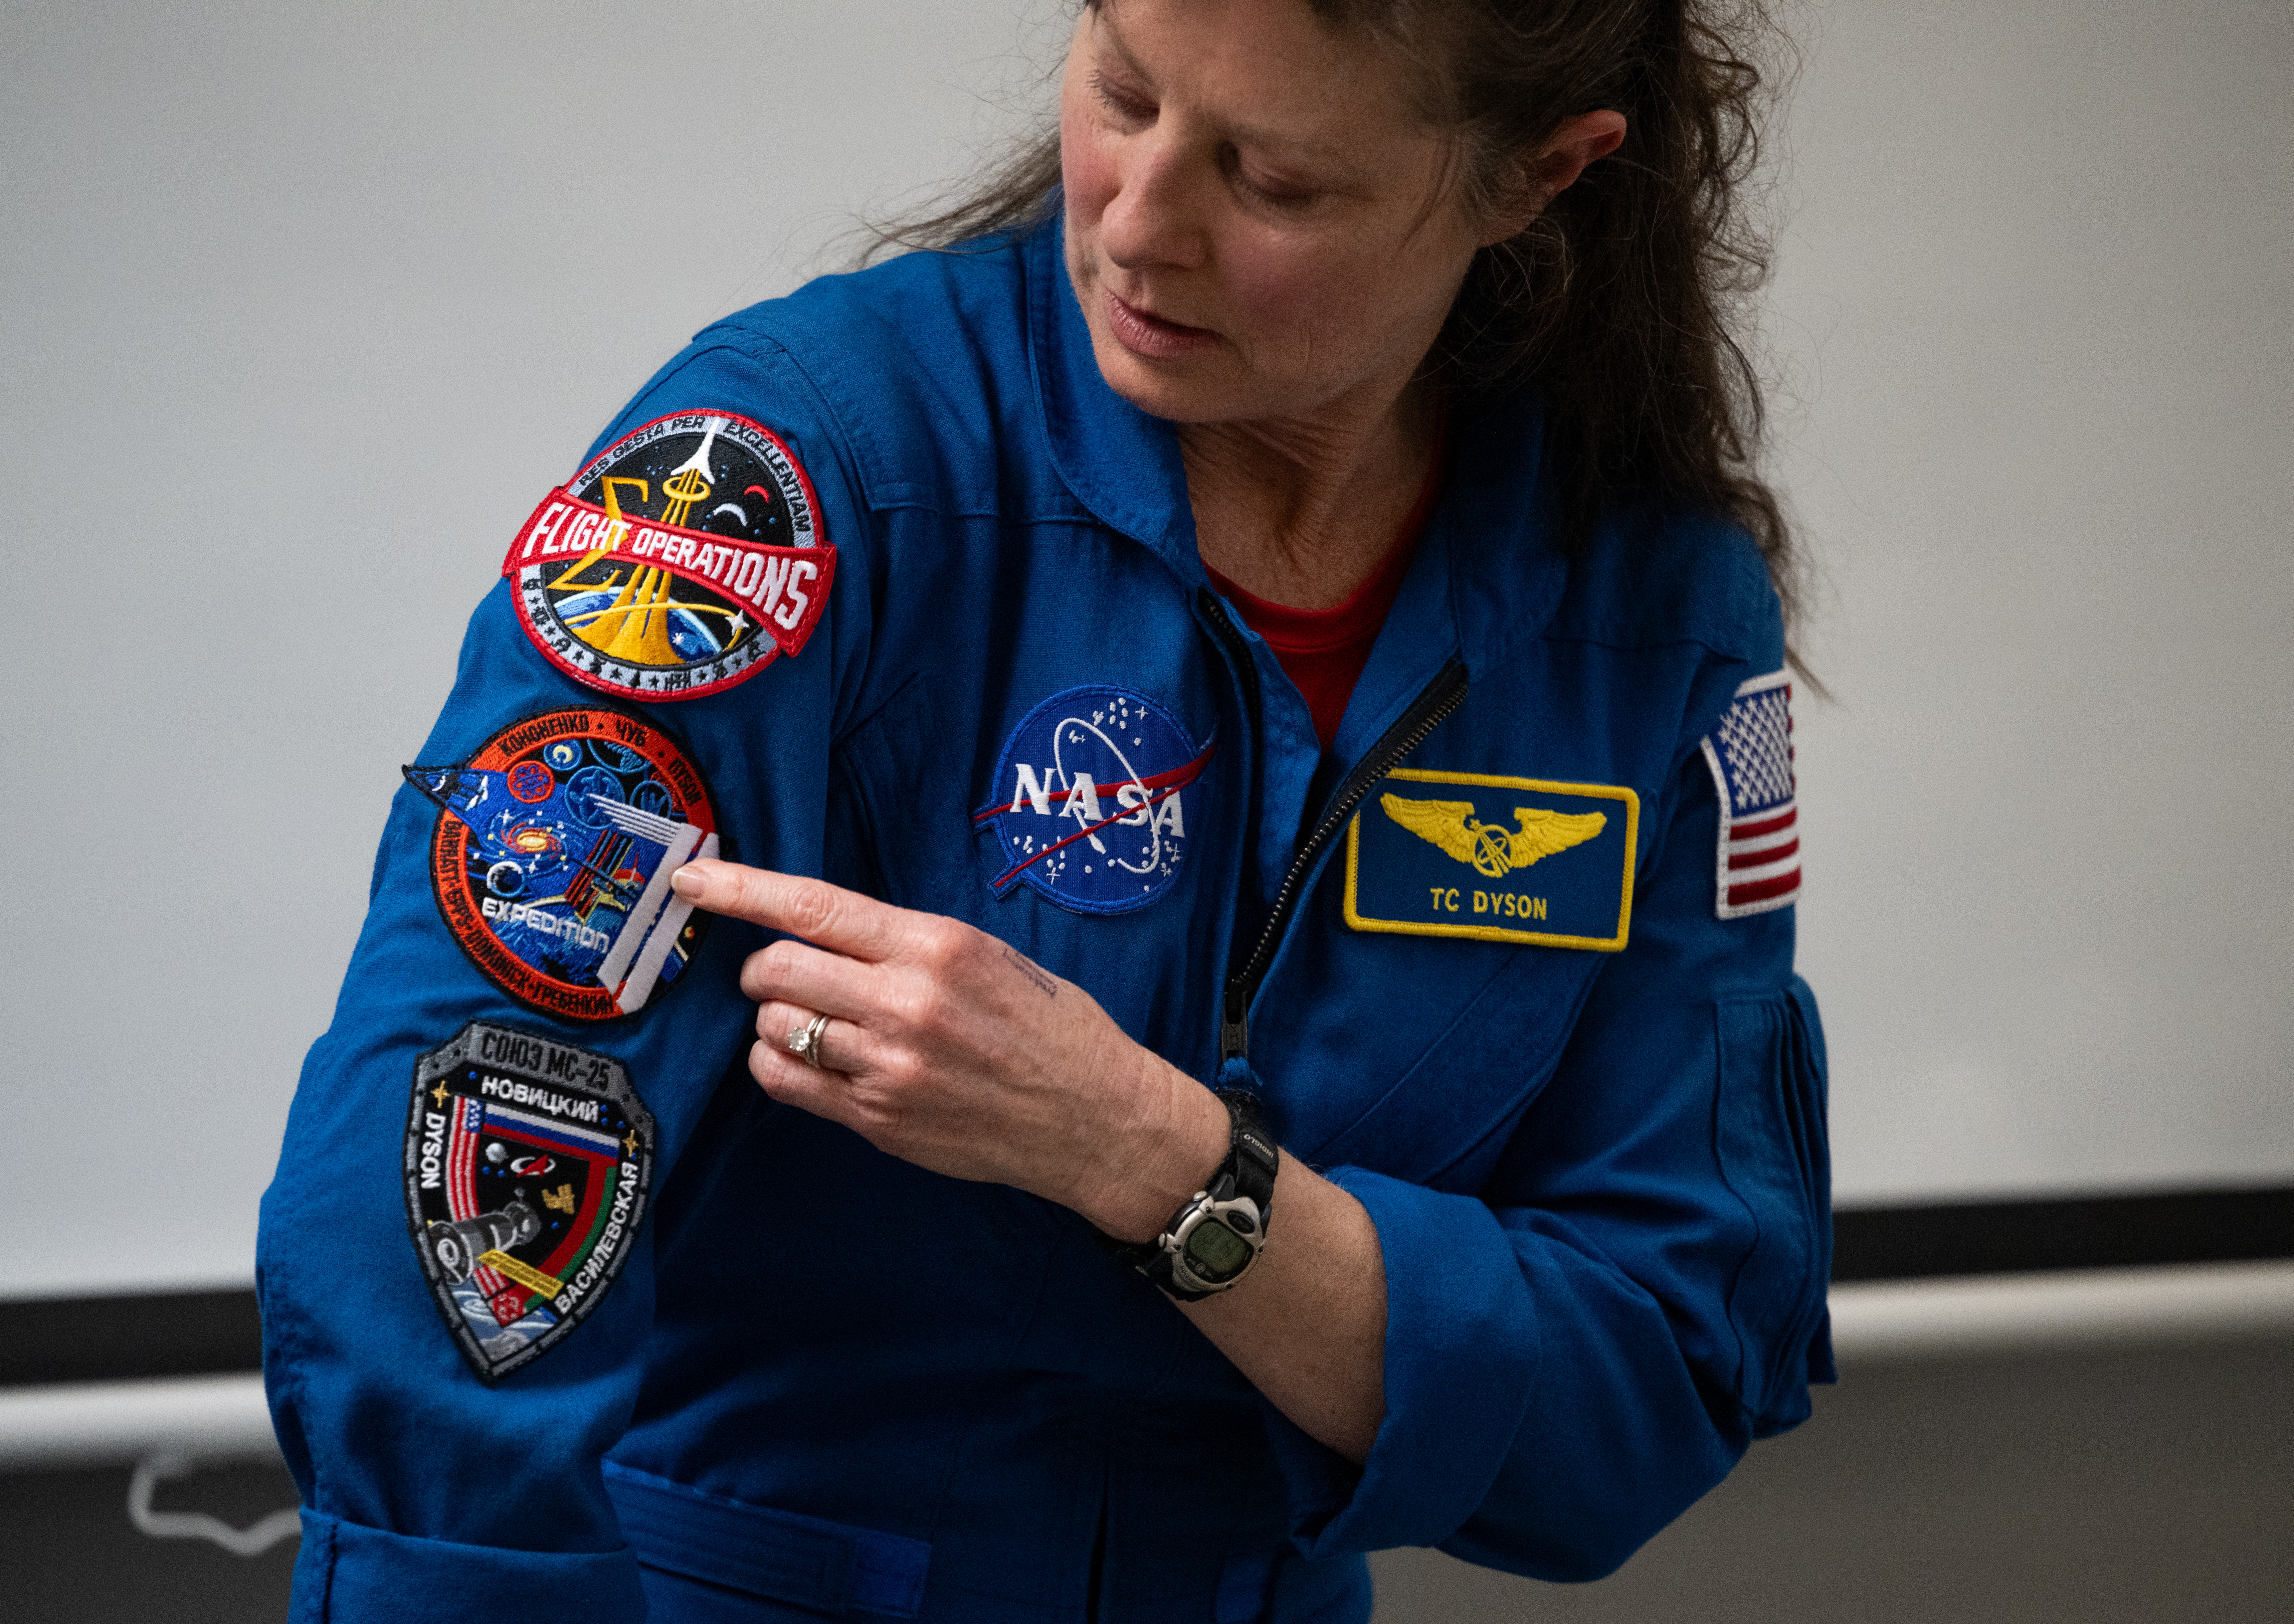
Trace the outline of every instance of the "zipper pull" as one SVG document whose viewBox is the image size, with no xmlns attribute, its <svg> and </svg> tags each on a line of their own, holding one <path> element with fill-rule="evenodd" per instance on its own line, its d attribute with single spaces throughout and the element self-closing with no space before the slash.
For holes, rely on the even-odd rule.
<svg viewBox="0 0 2294 1624">
<path fill-rule="evenodd" d="M 1248 992 L 1243 989 L 1231 985 L 1225 992 L 1222 1018 L 1220 1041 L 1222 1065 L 1246 1057 L 1249 1050 Z"/>
</svg>

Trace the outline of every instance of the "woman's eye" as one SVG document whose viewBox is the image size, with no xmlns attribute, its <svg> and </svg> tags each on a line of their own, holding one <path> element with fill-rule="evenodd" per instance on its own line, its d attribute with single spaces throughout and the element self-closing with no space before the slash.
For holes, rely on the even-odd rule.
<svg viewBox="0 0 2294 1624">
<path fill-rule="evenodd" d="M 1235 185 L 1257 204 L 1276 210 L 1296 210 L 1314 202 L 1319 195 L 1316 192 L 1292 183 L 1254 177 L 1245 165 L 1240 153 L 1230 146 L 1223 156 L 1224 167 Z"/>
<path fill-rule="evenodd" d="M 1260 184 L 1243 175 L 1241 184 L 1257 200 L 1267 207 L 1278 209 L 1296 209 L 1304 208 L 1314 201 L 1317 194 L 1284 186 Z"/>
<path fill-rule="evenodd" d="M 1108 109 L 1127 122 L 1144 122 L 1151 118 L 1155 110 L 1151 104 L 1111 85 L 1103 73 L 1094 70 L 1090 78 L 1095 97 Z"/>
</svg>

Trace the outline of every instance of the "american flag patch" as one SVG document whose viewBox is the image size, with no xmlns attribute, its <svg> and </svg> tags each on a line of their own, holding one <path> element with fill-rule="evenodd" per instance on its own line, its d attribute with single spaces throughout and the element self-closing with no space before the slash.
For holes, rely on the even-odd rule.
<svg viewBox="0 0 2294 1624">
<path fill-rule="evenodd" d="M 1722 919 L 1743 917 L 1793 905 L 1801 892 L 1801 876 L 1788 671 L 1782 670 L 1742 683 L 1714 734 L 1704 739 L 1701 746 L 1713 777 L 1720 803 L 1715 912 Z"/>
</svg>

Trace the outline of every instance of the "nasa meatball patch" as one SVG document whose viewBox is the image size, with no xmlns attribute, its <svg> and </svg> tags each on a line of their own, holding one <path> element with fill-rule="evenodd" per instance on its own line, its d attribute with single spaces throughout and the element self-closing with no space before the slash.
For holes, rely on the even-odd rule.
<svg viewBox="0 0 2294 1624">
<path fill-rule="evenodd" d="M 698 770 L 665 732 L 644 721 L 609 709 L 581 707 L 549 711 L 502 728 L 461 764 L 403 768 L 407 781 L 437 807 L 430 854 L 433 891 L 446 926 L 481 971 L 511 997 L 543 1013 L 571 1021 L 604 1021 L 635 1013 L 685 971 L 707 921 L 670 891 L 669 875 L 688 859 L 716 857 L 720 850 L 712 804 Z"/>
<path fill-rule="evenodd" d="M 781 654 L 798 655 L 820 617 L 834 575 L 835 552 L 825 538 L 810 481 L 785 443 L 764 426 L 731 413 L 695 411 L 658 419 L 622 437 L 538 506 L 509 548 L 501 572 L 514 581 L 518 616 L 533 642 L 559 669 L 595 690 L 646 701 L 688 698 L 722 690 L 751 677 Z"/>
<path fill-rule="evenodd" d="M 418 1059 L 405 1140 L 404 1179 L 407 1214 L 421 1266 L 457 1344 L 476 1375 L 490 1383 L 540 1357 L 592 1311 L 620 1271 L 645 1210 L 655 1152 L 655 1125 L 619 1060 L 507 1027 L 475 1021 L 445 1044 Z"/>
<path fill-rule="evenodd" d="M 994 771 L 997 802 L 973 814 L 974 828 L 993 828 L 1004 859 L 991 885 L 999 898 L 1021 883 L 1070 911 L 1113 914 L 1144 907 L 1169 891 L 1184 862 L 1188 840 L 1189 793 L 1212 756 L 1212 746 L 1197 747 L 1177 718 L 1145 695 L 1116 686 L 1096 685 L 1062 690 L 1037 706 L 1013 729 Z"/>
</svg>

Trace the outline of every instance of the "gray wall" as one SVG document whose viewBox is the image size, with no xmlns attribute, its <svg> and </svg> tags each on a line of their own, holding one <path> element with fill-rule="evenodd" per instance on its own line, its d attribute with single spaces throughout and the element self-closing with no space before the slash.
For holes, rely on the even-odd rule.
<svg viewBox="0 0 2294 1624">
<path fill-rule="evenodd" d="M 8 891 L 0 967 L 1 1097 L 18 1152 L 0 1295 L 241 1279 L 287 1098 L 350 951 L 383 806 L 445 690 L 460 625 L 525 511 L 647 372 L 711 316 L 791 286 L 850 210 L 953 173 L 1032 95 L 1064 32 L 1048 0 L 773 4 L 90 6 L 11 1 L 0 15 L 0 443 L 8 452 Z M 2293 785 L 2294 571 L 2283 545 L 2294 333 L 2294 13 L 2285 4 L 1843 4 L 1813 8 L 1769 341 L 1788 386 L 1782 469 L 1829 572 L 1809 648 L 1839 698 L 1800 708 L 1809 876 L 1803 957 L 1832 1027 L 1840 1192 L 1848 1199 L 2293 1174 L 2294 870 L 2276 834 Z"/>
<path fill-rule="evenodd" d="M 2294 790 L 2294 10 L 2281 0 L 2193 0 L 2188 4 L 1843 0 L 1821 8 L 1792 140 L 1797 208 L 1782 248 L 1772 332 L 1800 398 L 1784 472 L 1828 566 L 1833 599 L 1809 642 L 1840 702 L 1801 710 L 1807 869 L 1802 958 L 1833 1032 L 1840 1193 L 1853 1198 L 2244 1178 L 2294 1173 L 2294 864 L 2282 832 Z"/>
</svg>

